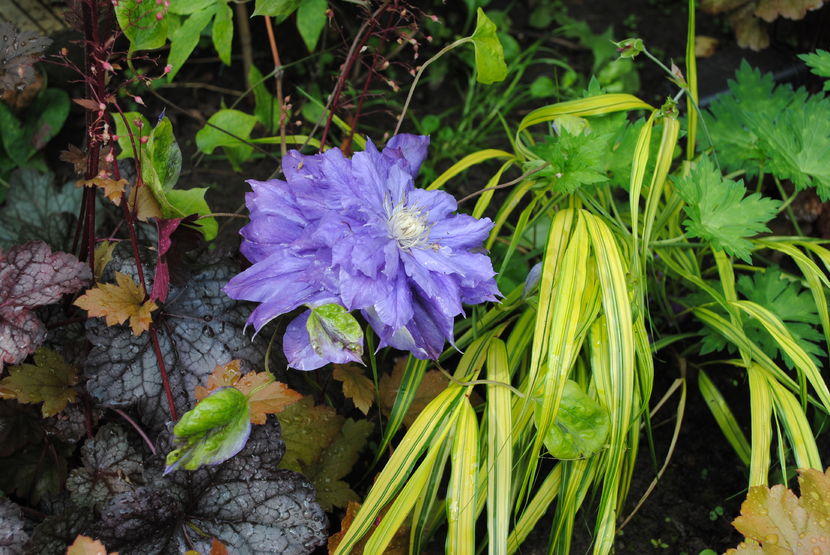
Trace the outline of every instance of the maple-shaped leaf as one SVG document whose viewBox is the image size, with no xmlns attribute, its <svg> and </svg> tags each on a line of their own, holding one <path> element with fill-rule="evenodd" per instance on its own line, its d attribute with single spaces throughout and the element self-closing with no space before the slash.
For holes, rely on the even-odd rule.
<svg viewBox="0 0 830 555">
<path fill-rule="evenodd" d="M 543 162 L 547 162 L 550 166 L 538 172 L 538 176 L 546 178 L 547 184 L 555 191 L 570 194 L 585 185 L 591 185 L 608 181 L 604 170 L 612 136 L 604 133 L 591 132 L 587 129 L 581 130 L 572 133 L 562 126 L 560 135 L 555 138 L 549 137 L 543 142 L 535 146 L 532 150 Z"/>
<path fill-rule="evenodd" d="M 113 424 L 105 424 L 96 433 L 95 437 L 85 442 L 81 449 L 82 466 L 71 471 L 67 480 L 66 486 L 74 503 L 80 507 L 95 507 L 100 508 L 114 496 L 135 489 L 135 483 L 139 482 L 143 469 L 142 458 L 130 444 L 123 429 Z"/>
<path fill-rule="evenodd" d="M 374 401 L 375 393 L 375 388 L 373 383 L 365 374 L 362 368 L 354 364 L 334 364 L 334 369 L 332 375 L 333 378 L 343 383 L 343 392 L 344 396 L 352 400 L 357 408 L 366 416 Z"/>
<path fill-rule="evenodd" d="M 78 147 L 72 144 L 69 144 L 66 150 L 60 151 L 58 159 L 72 165 L 76 174 L 81 175 L 85 172 L 87 160 L 85 152 Z"/>
<path fill-rule="evenodd" d="M 708 158 L 702 158 L 687 176 L 675 180 L 677 192 L 687 205 L 685 211 L 688 217 L 683 223 L 689 237 L 698 237 L 708 242 L 715 248 L 749 262 L 751 245 L 747 238 L 768 230 L 766 223 L 776 215 L 780 202 L 764 197 L 757 193 L 746 196 L 746 189 L 742 181 L 737 182 L 724 178 L 720 172 Z"/>
<path fill-rule="evenodd" d="M 153 300 L 144 300 L 145 296 L 139 284 L 129 276 L 116 271 L 115 277 L 117 284 L 100 283 L 75 300 L 74 304 L 87 311 L 90 317 L 105 317 L 108 327 L 121 324 L 128 320 L 134 335 L 138 335 L 148 330 L 152 322 L 152 312 L 159 308 Z"/>
<path fill-rule="evenodd" d="M 830 52 L 819 49 L 813 53 L 803 54 L 797 56 L 809 66 L 812 73 L 825 79 L 823 90 L 826 91 L 830 90 Z"/>
<path fill-rule="evenodd" d="M 85 187 L 98 188 L 102 189 L 106 198 L 115 204 L 119 206 L 127 184 L 127 180 L 122 178 L 117 180 L 109 177 L 98 176 L 88 180 L 83 179 L 76 182 L 76 187 Z"/>
<path fill-rule="evenodd" d="M 72 245 L 72 228 L 81 204 L 82 192 L 73 186 L 65 186 L 59 190 L 54 187 L 52 174 L 39 172 L 32 169 L 20 169 L 11 174 L 5 205 L 0 210 L 0 248 L 8 248 L 14 245 L 30 241 L 45 241 L 54 249 L 70 250 Z"/>
<path fill-rule="evenodd" d="M 74 366 L 66 363 L 58 353 L 46 348 L 39 348 L 34 355 L 34 364 L 24 364 L 17 366 L 13 366 L 8 369 L 10 375 L 0 381 L 0 398 L 15 399 L 20 403 L 29 404 L 43 403 L 42 412 L 44 417 L 52 416 L 60 412 L 70 403 L 75 403 L 77 396 L 77 392 L 74 386 L 78 384 L 78 369 Z"/>
<path fill-rule="evenodd" d="M 7 253 L 0 250 L 0 371 L 6 363 L 15 364 L 21 361 L 44 341 L 46 329 L 31 309 L 60 301 L 63 295 L 77 291 L 88 281 L 91 275 L 89 268 L 70 254 L 53 251 L 43 242 L 32 242 L 11 248 Z"/>
<path fill-rule="evenodd" d="M 356 494 L 342 479 L 351 471 L 373 428 L 372 422 L 364 420 L 356 421 L 337 415 L 333 408 L 322 405 L 314 406 L 312 397 L 305 397 L 281 413 L 279 417 L 286 446 L 286 453 L 280 466 L 301 472 L 310 479 L 317 489 L 317 500 L 325 510 L 330 510 L 334 507 L 345 507 L 348 502 L 358 498 Z"/>
<path fill-rule="evenodd" d="M 361 504 L 355 501 L 350 501 L 347 506 L 345 515 L 341 521 L 341 526 L 338 532 L 329 537 L 327 546 L 329 554 L 333 554 L 342 540 L 351 525 L 361 506 Z M 408 555 L 409 551 L 409 546 L 410 526 L 404 525 L 397 530 L 384 551 L 384 555 Z M 365 553 L 365 547 L 374 530 L 388 511 L 389 505 L 381 511 L 372 527 L 354 547 L 352 553 Z"/>
<path fill-rule="evenodd" d="M 146 222 L 153 218 L 162 218 L 162 212 L 161 207 L 153 194 L 147 186 L 141 186 L 139 187 L 133 186 L 130 191 L 128 198 L 128 208 L 135 214 L 137 219 L 141 221 Z"/>
<path fill-rule="evenodd" d="M 193 407 L 195 400 L 193 393 L 196 387 L 205 383 L 210 372 L 218 365 L 240 358 L 249 368 L 261 364 L 264 342 L 260 339 L 251 340 L 242 333 L 249 308 L 227 297 L 222 288 L 238 270 L 226 261 L 215 262 L 208 258 L 196 260 L 196 269 L 181 287 L 172 284 L 167 303 L 161 303 L 155 319 L 160 352 L 164 360 L 171 390 L 179 415 Z M 86 321 L 86 336 L 93 346 L 82 368 L 87 378 L 86 388 L 102 405 L 113 407 L 135 406 L 143 422 L 151 429 L 159 431 L 170 417 L 156 356 L 148 333 L 135 337 L 127 326 L 107 327 L 101 319 L 91 319 Z M 118 272 L 136 276 L 136 267 L 128 244 L 122 244 L 115 252 L 104 276 L 108 281 Z M 152 268 L 145 265 L 144 272 L 148 287 L 152 286 Z M 151 257 L 144 251 L 144 261 Z"/>
<path fill-rule="evenodd" d="M 254 427 L 247 445 L 238 455 L 219 465 L 190 472 L 177 472 L 162 476 L 160 467 L 161 457 L 153 458 L 145 468 L 145 485 L 115 497 L 102 509 L 100 520 L 89 530 L 90 534 L 101 538 L 110 549 L 117 549 L 122 555 L 182 553 L 192 548 L 203 554 L 209 552 L 214 538 L 223 543 L 229 553 L 252 554 L 304 554 L 325 543 L 327 527 L 326 515 L 314 500 L 314 489 L 308 481 L 294 472 L 275 469 L 282 451 L 277 421 L 271 416 L 267 425 Z M 162 444 L 161 453 L 168 448 Z"/>
<path fill-rule="evenodd" d="M 762 486 L 752 486 L 741 508 L 741 515 L 733 521 L 733 526 L 748 539 L 736 548 L 725 553 L 764 553 L 768 554 L 809 553 L 830 553 L 830 468 L 826 474 L 814 469 L 799 469 L 800 498 L 781 484 L 769 488 Z"/>
<path fill-rule="evenodd" d="M 404 418 L 404 425 L 409 428 L 426 405 L 448 386 L 448 380 L 440 371 L 432 370 L 425 373 L 417 390 L 414 398 Z M 390 414 L 401 383 L 406 365 L 406 357 L 400 357 L 396 363 L 391 374 L 384 374 L 379 383 L 380 391 L 381 408 L 386 417 Z"/>
<path fill-rule="evenodd" d="M 11 555 L 21 554 L 25 552 L 24 548 L 29 539 L 29 534 L 24 530 L 25 524 L 20 507 L 6 497 L 0 497 L 0 553 Z"/>
<path fill-rule="evenodd" d="M 302 398 L 301 394 L 291 389 L 285 384 L 275 381 L 274 377 L 268 372 L 252 372 L 242 375 L 240 360 L 233 360 L 226 364 L 217 366 L 208 378 L 207 387 L 197 386 L 195 390 L 195 398 L 200 401 L 209 395 L 212 391 L 222 387 L 234 387 L 243 393 L 248 399 L 249 413 L 251 424 L 265 424 L 267 414 L 276 414 L 282 412 L 286 407 Z"/>
<path fill-rule="evenodd" d="M 107 549 L 103 543 L 88 536 L 78 535 L 73 543 L 67 547 L 66 555 L 108 555 Z M 116 552 L 108 554 L 111 555 L 120 555 Z"/>
<path fill-rule="evenodd" d="M 824 351 L 820 346 L 823 342 L 823 335 L 817 328 L 820 322 L 814 299 L 809 291 L 804 289 L 799 282 L 787 280 L 778 267 L 773 266 L 762 272 L 756 273 L 751 276 L 741 275 L 737 282 L 737 290 L 748 299 L 766 308 L 781 319 L 800 346 L 818 363 L 818 358 L 824 356 Z M 779 354 L 779 345 L 769 334 L 761 324 L 753 319 L 748 319 L 743 323 L 748 336 L 759 344 L 767 354 L 774 358 Z M 792 361 L 784 353 L 780 352 L 789 367 L 793 367 Z"/>
</svg>

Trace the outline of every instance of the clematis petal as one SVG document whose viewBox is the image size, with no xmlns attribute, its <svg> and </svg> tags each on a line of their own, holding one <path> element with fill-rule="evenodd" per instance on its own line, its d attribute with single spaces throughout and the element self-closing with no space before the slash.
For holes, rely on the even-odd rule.
<svg viewBox="0 0 830 555">
<path fill-rule="evenodd" d="M 382 153 L 386 157 L 402 160 L 405 164 L 404 168 L 413 177 L 417 174 L 422 163 L 426 157 L 430 140 L 429 136 L 422 136 L 410 134 L 400 134 L 391 138 L 388 142 Z"/>
<path fill-rule="evenodd" d="M 283 337 L 283 351 L 288 362 L 289 367 L 301 370 L 313 370 L 328 364 L 329 361 L 325 359 L 316 353 L 310 343 L 309 336 L 306 326 L 311 311 L 307 310 L 290 322 Z"/>
<path fill-rule="evenodd" d="M 478 220 L 468 215 L 460 214 L 435 223 L 430 234 L 430 240 L 455 251 L 462 251 L 481 247 L 493 226 L 493 222 L 488 218 Z"/>
<path fill-rule="evenodd" d="M 408 196 L 408 204 L 422 210 L 427 213 L 428 221 L 431 225 L 436 225 L 442 222 L 451 214 L 457 210 L 457 203 L 453 196 L 448 193 L 439 190 L 429 191 L 422 189 L 413 189 Z M 477 244 L 481 244 L 480 240 Z"/>
</svg>

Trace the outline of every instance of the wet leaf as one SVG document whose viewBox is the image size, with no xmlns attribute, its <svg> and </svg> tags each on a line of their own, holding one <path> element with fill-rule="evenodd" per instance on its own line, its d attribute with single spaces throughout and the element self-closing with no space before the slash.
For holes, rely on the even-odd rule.
<svg viewBox="0 0 830 555">
<path fill-rule="evenodd" d="M 240 360 L 233 360 L 226 364 L 217 366 L 208 378 L 207 387 L 197 386 L 195 390 L 195 396 L 197 400 L 202 400 L 213 391 L 221 387 L 233 387 L 239 390 L 247 397 L 250 415 L 251 424 L 265 424 L 267 414 L 276 414 L 282 412 L 286 407 L 302 398 L 302 395 L 280 382 L 276 382 L 273 376 L 267 372 L 250 372 L 242 376 Z"/>
<path fill-rule="evenodd" d="M 142 459 L 138 452 L 130 445 L 123 429 L 113 424 L 105 424 L 96 433 L 94 438 L 86 441 L 81 449 L 83 466 L 72 470 L 69 475 L 66 486 L 70 493 L 72 501 L 79 507 L 95 507 L 99 509 L 117 494 L 133 490 L 140 481 L 143 468 Z"/>
<path fill-rule="evenodd" d="M 63 295 L 77 291 L 87 282 L 91 274 L 88 267 L 68 253 L 54 252 L 43 242 L 32 242 L 12 248 L 5 253 L 0 249 L 0 371 L 5 363 L 15 364 L 21 361 L 44 341 L 46 333 L 44 326 L 31 309 L 60 301 Z"/>
<path fill-rule="evenodd" d="M 152 312 L 158 308 L 153 300 L 144 301 L 145 295 L 139 284 L 129 276 L 116 271 L 116 284 L 99 283 L 76 300 L 73 304 L 87 311 L 90 317 L 105 317 L 108 326 L 114 326 L 123 323 L 128 320 L 134 335 L 138 336 L 149 329 L 152 322 Z"/>
<path fill-rule="evenodd" d="M 156 19 L 156 14 L 160 13 L 161 7 L 154 2 L 135 0 L 121 0 L 115 6 L 115 12 L 118 23 L 125 36 L 130 40 L 130 51 L 154 49 L 159 48 L 164 45 L 167 36 L 168 18 Z"/>
<path fill-rule="evenodd" d="M 156 319 L 160 353 L 164 360 L 175 404 L 180 415 L 194 406 L 193 392 L 197 386 L 205 383 L 212 369 L 233 359 L 239 359 L 251 366 L 261 363 L 264 346 L 261 339 L 253 341 L 242 332 L 250 308 L 227 297 L 222 289 L 237 269 L 226 262 L 219 263 L 204 258 L 196 260 L 196 270 L 179 286 L 172 284 L 167 302 L 162 304 Z M 135 337 L 127 326 L 107 327 L 101 319 L 91 319 L 86 322 L 86 336 L 93 346 L 83 368 L 87 379 L 87 390 L 105 406 L 135 406 L 146 426 L 158 431 L 170 417 L 156 357 L 148 333 Z M 118 249 L 104 275 L 109 280 L 118 271 L 135 277 L 136 269 L 127 244 Z M 151 267 L 145 267 L 145 278 L 153 275 Z M 144 260 L 151 259 L 145 252 Z"/>
<path fill-rule="evenodd" d="M 343 392 L 344 396 L 352 400 L 357 408 L 366 416 L 374 401 L 375 393 L 375 388 L 373 383 L 365 374 L 362 368 L 353 364 L 335 364 L 332 376 L 335 379 L 343 383 Z"/>
<path fill-rule="evenodd" d="M 61 412 L 70 403 L 75 403 L 77 396 L 77 392 L 74 386 L 78 384 L 78 369 L 74 366 L 66 363 L 58 353 L 46 348 L 39 348 L 34 355 L 34 364 L 25 364 L 9 367 L 9 376 L 0 380 L 0 398 L 14 399 L 21 403 L 28 404 L 43 403 L 42 412 L 44 418 L 49 417 Z"/>
<path fill-rule="evenodd" d="M 236 456 L 224 463 L 192 472 L 178 472 L 162 477 L 152 461 L 145 473 L 146 485 L 115 497 L 102 511 L 100 520 L 93 530 L 110 549 L 116 549 L 125 554 L 153 554 L 182 553 L 192 548 L 202 553 L 208 553 L 214 538 L 222 542 L 230 553 L 261 554 L 304 554 L 325 543 L 327 524 L 325 514 L 314 501 L 314 490 L 308 481 L 298 474 L 275 468 L 283 449 L 276 421 L 271 417 L 267 425 L 255 427 L 245 448 Z"/>
<path fill-rule="evenodd" d="M 607 412 L 593 399 L 583 392 L 576 382 L 567 380 L 556 418 L 545 434 L 544 444 L 552 456 L 561 459 L 569 460 L 585 458 L 594 454 L 604 448 L 610 428 L 610 420 Z M 543 399 L 535 397 L 537 423 Z"/>
<path fill-rule="evenodd" d="M 112 258 L 114 249 L 119 243 L 115 241 L 101 241 L 96 246 L 94 251 L 95 269 L 95 280 L 96 282 L 100 281 L 102 275 L 107 265 Z"/>
<path fill-rule="evenodd" d="M 71 545 L 67 547 L 66 555 L 108 555 L 106 548 L 103 543 L 90 537 L 82 535 L 79 535 Z M 119 555 L 115 552 L 108 554 L 111 555 Z"/>
<path fill-rule="evenodd" d="M 216 390 L 183 415 L 173 429 L 177 448 L 167 454 L 165 474 L 173 471 L 180 467 L 187 470 L 195 470 L 202 466 L 221 463 L 238 453 L 244 446 L 250 433 L 251 427 L 247 397 L 240 391 L 232 387 L 224 387 Z"/>
<path fill-rule="evenodd" d="M 4 497 L 0 497 L 0 553 L 11 555 L 16 555 L 24 553 L 24 547 L 28 541 L 29 537 L 24 528 L 25 524 L 20 507 L 10 500 Z"/>
<path fill-rule="evenodd" d="M 733 526 L 746 537 L 746 541 L 734 549 L 730 549 L 725 553 L 762 553 L 771 554 L 802 553 L 830 553 L 830 468 L 826 474 L 814 469 L 799 469 L 800 499 L 783 485 L 776 485 L 771 488 L 760 486 L 752 487 L 741 507 L 741 515 L 733 521 Z"/>
<path fill-rule="evenodd" d="M 44 50 L 53 42 L 48 38 L 31 31 L 22 31 L 18 29 L 9 21 L 1 21 L 0 26 L 0 65 L 0 90 L 15 90 L 22 89 L 35 79 L 35 73 L 32 66 L 40 59 Z"/>
<path fill-rule="evenodd" d="M 280 466 L 301 472 L 310 479 L 317 489 L 317 500 L 326 511 L 336 507 L 345 507 L 349 501 L 358 500 L 357 495 L 343 479 L 351 471 L 373 428 L 372 423 L 364 420 L 356 421 L 339 416 L 332 408 L 320 405 L 314 407 L 312 398 L 306 397 L 285 410 L 279 417 L 283 431 L 283 437 L 286 443 L 286 454 Z"/>
</svg>

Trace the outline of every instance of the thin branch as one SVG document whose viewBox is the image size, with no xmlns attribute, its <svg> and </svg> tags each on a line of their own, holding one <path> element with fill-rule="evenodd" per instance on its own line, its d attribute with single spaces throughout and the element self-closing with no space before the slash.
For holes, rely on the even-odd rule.
<svg viewBox="0 0 830 555">
<path fill-rule="evenodd" d="M 484 188 L 468 195 L 459 200 L 458 205 L 474 197 L 489 191 L 505 188 L 518 184 L 530 176 L 550 166 L 550 163 L 546 162 L 544 164 L 527 172 L 519 177 L 509 182 L 490 187 Z"/>
<path fill-rule="evenodd" d="M 282 156 L 285 157 L 287 153 L 287 146 L 285 141 L 286 133 L 286 127 L 285 122 L 286 116 L 284 104 L 283 87 L 283 72 L 270 15 L 264 18 L 266 26 L 272 58 L 275 66 L 275 75 L 277 102 L 280 111 L 279 128 L 281 142 L 280 147 Z"/>
<path fill-rule="evenodd" d="M 148 447 L 152 454 L 152 455 L 156 455 L 156 449 L 152 442 L 144 431 L 127 413 L 122 410 L 117 408 L 111 409 L 118 414 L 132 426 L 143 440 Z"/>
</svg>

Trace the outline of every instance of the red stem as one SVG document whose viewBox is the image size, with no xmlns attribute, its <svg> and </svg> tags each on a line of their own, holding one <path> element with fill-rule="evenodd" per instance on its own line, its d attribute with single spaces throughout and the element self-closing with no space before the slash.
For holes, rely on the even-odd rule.
<svg viewBox="0 0 830 555">
<path fill-rule="evenodd" d="M 157 359 L 165 393 L 170 411 L 171 416 L 174 421 L 178 420 L 177 413 L 172 392 L 169 381 L 159 343 L 157 333 L 155 326 L 151 324 L 149 330 L 152 345 Z"/>
</svg>

